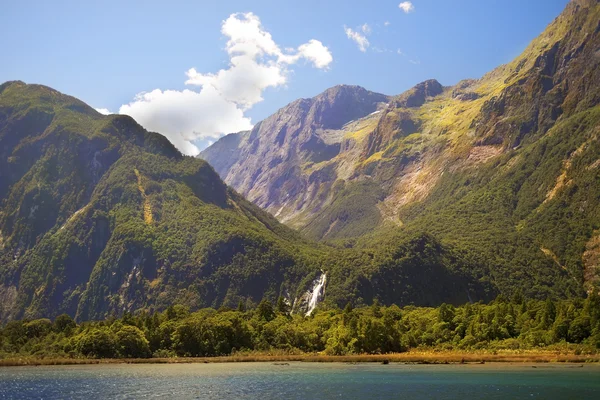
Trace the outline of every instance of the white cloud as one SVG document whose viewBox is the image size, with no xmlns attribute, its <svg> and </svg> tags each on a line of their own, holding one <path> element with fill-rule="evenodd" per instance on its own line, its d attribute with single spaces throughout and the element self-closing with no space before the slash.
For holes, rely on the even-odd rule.
<svg viewBox="0 0 600 400">
<path fill-rule="evenodd" d="M 388 21 L 385 21 L 384 24 L 385 28 L 386 27 L 388 26 L 392 24 Z"/>
<path fill-rule="evenodd" d="M 315 67 L 322 69 L 327 68 L 333 60 L 333 58 L 328 48 L 323 45 L 320 41 L 312 39 L 308 43 L 301 45 L 298 49 L 298 53 L 300 57 L 312 62 Z"/>
<path fill-rule="evenodd" d="M 228 39 L 225 49 L 229 57 L 229 66 L 214 73 L 202 73 L 193 68 L 188 69 L 186 85 L 200 86 L 198 91 L 186 89 L 182 91 L 156 89 L 152 91 L 138 94 L 131 103 L 121 106 L 119 113 L 130 115 L 146 128 L 163 134 L 179 149 L 185 154 L 194 155 L 200 151 L 193 143 L 208 143 L 208 138 L 214 138 L 223 134 L 251 129 L 252 125 L 251 120 L 245 116 L 244 112 L 263 99 L 262 94 L 266 88 L 284 86 L 288 82 L 289 67 L 303 60 L 319 69 L 327 69 L 333 60 L 330 50 L 318 40 L 313 39 L 301 45 L 297 49 L 287 48 L 283 51 L 263 27 L 258 16 L 252 13 L 238 14 L 231 14 L 222 24 L 221 31 Z"/>
<path fill-rule="evenodd" d="M 366 52 L 367 48 L 371 45 L 366 37 L 367 36 L 362 35 L 362 34 L 347 27 L 344 27 L 344 30 L 348 38 L 352 40 L 356 43 L 358 47 L 361 52 Z"/>
<path fill-rule="evenodd" d="M 414 11 L 415 9 L 413 4 L 409 1 L 405 1 L 401 3 L 397 6 L 401 9 L 406 13 L 409 13 Z"/>
<path fill-rule="evenodd" d="M 106 115 L 113 114 L 106 108 L 95 108 L 95 110 L 101 114 Z"/>
<path fill-rule="evenodd" d="M 371 32 L 371 27 L 366 23 L 361 26 L 361 30 L 365 35 L 369 35 Z"/>
<path fill-rule="evenodd" d="M 148 130 L 158 132 L 164 135 L 181 151 L 185 154 L 194 155 L 200 151 L 191 141 L 206 136 L 215 136 L 215 133 L 228 133 L 251 129 L 252 125 L 250 119 L 245 117 L 242 110 L 234 103 L 227 100 L 212 86 L 207 86 L 199 92 L 187 89 L 182 91 L 156 89 L 150 92 L 138 94 L 132 103 L 121 106 L 119 113 L 130 115 Z"/>
</svg>

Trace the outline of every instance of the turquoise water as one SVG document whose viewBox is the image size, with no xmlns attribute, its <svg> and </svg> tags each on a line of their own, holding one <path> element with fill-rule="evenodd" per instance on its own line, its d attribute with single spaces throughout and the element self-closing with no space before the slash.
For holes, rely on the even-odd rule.
<svg viewBox="0 0 600 400">
<path fill-rule="evenodd" d="M 287 365 L 275 365 L 271 363 L 237 363 L 233 364 L 125 365 L 103 365 L 0 368 L 0 399 L 86 399 L 107 398 L 128 399 L 151 398 L 192 399 L 360 399 L 372 398 L 391 399 L 600 399 L 600 366 L 546 365 L 531 366 L 498 364 L 474 365 L 443 365 L 363 364 L 353 365 L 338 363 L 291 363 Z"/>
</svg>

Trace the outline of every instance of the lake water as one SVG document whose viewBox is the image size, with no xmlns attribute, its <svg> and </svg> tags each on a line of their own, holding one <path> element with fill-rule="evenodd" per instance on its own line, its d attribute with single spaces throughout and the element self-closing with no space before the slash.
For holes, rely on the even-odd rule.
<svg viewBox="0 0 600 400">
<path fill-rule="evenodd" d="M 361 399 L 373 398 L 389 399 L 600 399 L 600 366 L 596 365 L 517 365 L 497 364 L 475 365 L 443 365 L 363 364 L 353 365 L 338 363 L 290 363 L 286 365 L 275 365 L 271 363 L 224 363 L 220 364 L 173 364 L 60 366 L 38 367 L 16 367 L 0 368 L 0 399 L 86 399 L 107 398 L 128 399 L 151 398 L 190 399 Z"/>
</svg>

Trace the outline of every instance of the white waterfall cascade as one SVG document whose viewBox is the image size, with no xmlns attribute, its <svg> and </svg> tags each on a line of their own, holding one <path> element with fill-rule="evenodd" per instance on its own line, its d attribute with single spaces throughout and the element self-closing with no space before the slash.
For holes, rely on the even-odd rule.
<svg viewBox="0 0 600 400">
<path fill-rule="evenodd" d="M 325 289 L 327 277 L 325 272 L 320 275 L 318 279 L 314 281 L 312 289 L 313 290 L 309 290 L 307 294 L 309 295 L 308 300 L 308 304 L 307 311 L 305 315 L 308 316 L 313 312 L 317 305 L 319 301 L 321 301 L 324 297 Z"/>
</svg>

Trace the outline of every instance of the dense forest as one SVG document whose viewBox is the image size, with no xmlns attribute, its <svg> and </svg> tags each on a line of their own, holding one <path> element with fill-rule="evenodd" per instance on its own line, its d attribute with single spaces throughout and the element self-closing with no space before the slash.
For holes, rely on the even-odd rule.
<svg viewBox="0 0 600 400">
<path fill-rule="evenodd" d="M 191 313 L 185 306 L 175 305 L 160 313 L 125 314 L 121 317 L 78 324 L 67 315 L 58 316 L 54 321 L 46 319 L 10 321 L 0 332 L 0 359 L 20 357 L 51 358 L 134 358 L 232 355 L 242 353 L 279 351 L 291 354 L 314 353 L 329 355 L 373 354 L 399 353 L 415 349 L 481 351 L 544 349 L 589 354 L 600 352 L 600 296 L 592 295 L 585 300 L 542 301 L 527 299 L 517 294 L 510 299 L 500 296 L 489 304 L 477 303 L 456 307 L 446 304 L 433 308 L 381 306 L 376 302 L 369 307 L 353 308 L 349 303 L 344 309 L 320 307 L 310 317 L 291 313 L 284 299 L 280 298 L 275 305 L 265 300 L 249 311 L 242 302 L 237 309 L 204 309 Z"/>
</svg>

